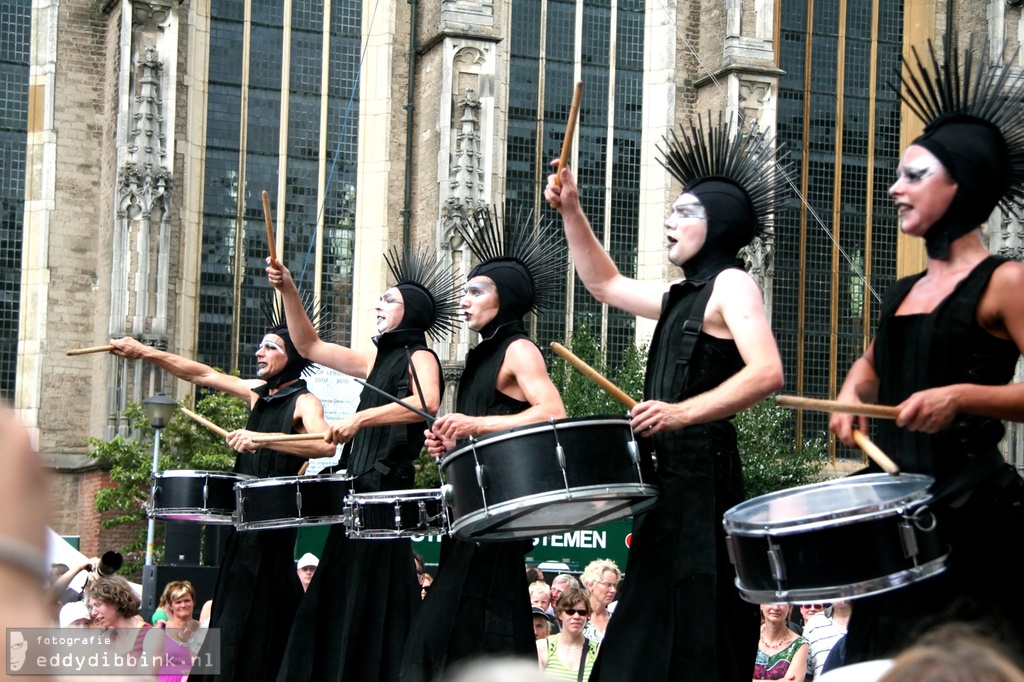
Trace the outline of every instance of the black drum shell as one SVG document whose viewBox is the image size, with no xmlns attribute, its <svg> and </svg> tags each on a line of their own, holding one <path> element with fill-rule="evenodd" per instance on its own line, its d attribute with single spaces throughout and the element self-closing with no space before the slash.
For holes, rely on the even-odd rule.
<svg viewBox="0 0 1024 682">
<path fill-rule="evenodd" d="M 193 470 L 164 470 L 153 475 L 149 508 L 149 516 L 162 520 L 210 524 L 232 524 L 236 508 L 234 489 L 235 484 L 249 480 L 250 476 L 229 472 Z"/>
<path fill-rule="evenodd" d="M 657 493 L 648 439 L 634 439 L 628 418 L 616 415 L 571 418 L 522 426 L 482 437 L 455 450 L 445 457 L 441 466 L 450 494 L 454 533 L 464 539 L 501 540 L 575 530 L 631 516 L 654 505 Z M 545 516 L 557 518 L 547 525 L 515 527 L 517 517 L 524 517 L 546 506 Z M 486 491 L 478 486 L 477 459 L 483 467 Z M 559 465 L 557 451 L 559 444 L 565 452 L 565 472 Z M 631 450 L 639 454 L 639 468 L 630 454 Z M 557 506 L 561 506 L 564 518 L 558 518 Z"/>
<path fill-rule="evenodd" d="M 237 508 L 237 528 L 241 530 L 294 527 L 304 525 L 323 525 L 343 522 L 346 517 L 346 497 L 351 487 L 351 479 L 344 476 L 308 476 L 304 477 L 283 477 L 255 480 L 236 486 Z"/>
<path fill-rule="evenodd" d="M 944 568 L 948 549 L 933 515 L 927 508 L 929 499 L 925 496 L 914 499 L 889 501 L 879 508 L 842 511 L 831 518 L 797 519 L 760 528 L 751 523 L 737 523 L 733 517 L 736 509 L 757 503 L 758 497 L 728 511 L 724 521 L 730 553 L 737 574 L 736 585 L 744 599 L 753 603 L 821 601 L 856 598 L 887 591 L 941 572 Z M 771 555 L 780 556 L 785 578 L 776 581 Z M 904 544 L 909 534 L 918 552 L 909 557 Z M 804 486 L 790 491 L 793 495 L 814 486 Z M 830 482 L 837 487 L 853 478 Z M 771 494 L 778 497 L 784 492 Z"/>
</svg>

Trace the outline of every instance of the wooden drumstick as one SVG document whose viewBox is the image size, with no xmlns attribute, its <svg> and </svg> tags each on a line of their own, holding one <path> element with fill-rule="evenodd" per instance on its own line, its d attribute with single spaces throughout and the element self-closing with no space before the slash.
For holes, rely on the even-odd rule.
<svg viewBox="0 0 1024 682">
<path fill-rule="evenodd" d="M 570 363 L 570 364 L 629 409 L 633 408 L 638 402 L 619 388 L 589 365 L 562 345 L 553 341 L 550 346 L 555 353 Z"/>
<path fill-rule="evenodd" d="M 819 411 L 844 413 L 888 419 L 894 419 L 898 417 L 899 411 L 896 407 L 880 405 L 856 403 L 847 403 L 829 400 L 814 399 L 797 396 L 776 396 L 775 401 L 778 406 L 796 409 L 807 409 Z"/>
<path fill-rule="evenodd" d="M 567 123 L 559 160 L 555 173 L 555 182 L 556 186 L 561 186 L 560 174 L 567 164 L 571 150 L 572 140 L 575 130 L 582 98 L 583 86 L 582 81 L 578 81 L 575 86 L 573 98 Z"/>
<path fill-rule="evenodd" d="M 300 476 L 304 475 L 309 465 L 309 460 L 306 460 L 302 465 L 296 475 Z"/>
<path fill-rule="evenodd" d="M 258 443 L 263 444 L 267 443 L 288 442 L 307 441 L 323 439 L 328 432 L 321 432 L 317 433 L 283 434 L 270 434 L 262 436 L 255 436 L 250 440 L 254 443 Z"/>
<path fill-rule="evenodd" d="M 203 417 L 183 407 L 178 408 L 186 416 L 222 437 L 227 437 L 229 432 Z"/>
<path fill-rule="evenodd" d="M 101 346 L 73 349 L 66 352 L 66 356 L 76 356 L 80 355 L 105 352 L 109 352 L 115 349 L 115 345 L 110 344 Z"/>
<path fill-rule="evenodd" d="M 864 453 L 885 472 L 891 475 L 898 475 L 900 471 L 899 467 L 876 445 L 863 433 L 858 429 L 853 429 L 852 434 L 854 440 Z"/>
<path fill-rule="evenodd" d="M 262 193 L 262 200 L 266 226 L 267 235 L 269 246 L 269 252 L 272 265 L 277 262 L 275 237 L 274 232 L 269 195 L 265 189 Z"/>
</svg>

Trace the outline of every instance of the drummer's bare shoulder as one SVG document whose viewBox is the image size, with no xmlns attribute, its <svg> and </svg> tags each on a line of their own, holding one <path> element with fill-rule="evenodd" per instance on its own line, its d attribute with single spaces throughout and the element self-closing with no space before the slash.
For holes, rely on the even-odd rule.
<svg viewBox="0 0 1024 682">
<path fill-rule="evenodd" d="M 995 336 L 1005 339 L 1012 339 L 1020 350 L 1024 351 L 1024 306 L 1020 306 L 1020 292 L 1024 290 L 1024 264 L 1009 260 L 996 268 L 978 306 L 978 319 L 983 329 Z"/>
<path fill-rule="evenodd" d="M 560 419 L 566 416 L 563 402 L 557 388 L 550 378 L 544 358 L 538 347 L 531 340 L 519 339 L 511 344 L 507 350 L 499 372 L 497 390 L 515 399 L 529 403 L 530 407 L 519 414 L 485 418 L 494 426 L 485 432 L 490 432 L 515 426 L 543 421 L 553 418 Z"/>
</svg>

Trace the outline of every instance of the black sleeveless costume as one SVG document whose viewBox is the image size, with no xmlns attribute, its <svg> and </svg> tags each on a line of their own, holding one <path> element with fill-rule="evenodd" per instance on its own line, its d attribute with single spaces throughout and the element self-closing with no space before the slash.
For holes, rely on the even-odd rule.
<svg viewBox="0 0 1024 682">
<path fill-rule="evenodd" d="M 402 682 L 429 682 L 436 679 L 455 662 L 479 656 L 520 656 L 536 658 L 536 647 L 532 624 L 532 613 L 525 573 L 524 555 L 533 544 L 529 541 L 473 543 L 446 537 L 443 541 L 438 573 L 412 629 L 402 665 Z M 517 414 L 529 408 L 529 404 L 512 398 L 496 390 L 498 373 L 509 345 L 519 339 L 530 339 L 520 321 L 501 325 L 491 337 L 481 342 L 468 353 L 456 403 L 456 412 L 473 416 Z"/>
<path fill-rule="evenodd" d="M 930 627 L 950 621 L 971 621 L 988 631 L 1024 661 L 1024 604 L 1016 561 L 1011 558 L 1024 540 L 1024 481 L 1003 459 L 998 448 L 1005 429 L 1000 420 L 960 414 L 946 430 L 934 435 L 897 428 L 892 421 L 878 420 L 877 444 L 906 472 L 933 476 L 934 507 L 940 535 L 951 548 L 946 572 L 888 593 L 854 601 L 847 639 L 847 663 L 888 656 L 911 644 Z M 898 281 L 884 296 L 874 349 L 880 404 L 896 405 L 918 390 L 961 383 L 1001 386 L 1012 381 L 1019 352 L 1013 341 L 996 338 L 982 329 L 977 320 L 977 307 L 995 269 L 1006 260 L 994 255 L 976 266 L 930 314 L 896 315 L 897 308 L 924 273 Z M 852 549 L 869 552 L 869 547 Z"/>
<path fill-rule="evenodd" d="M 210 628 L 220 628 L 221 654 L 221 675 L 205 676 L 198 679 L 247 682 L 255 680 L 274 680 L 283 656 L 288 633 L 303 593 L 295 569 L 294 552 L 296 529 L 234 531 L 229 536 L 214 592 Z M 252 408 L 245 428 L 253 432 L 292 434 L 296 400 L 309 391 L 302 379 L 271 394 L 265 385 L 252 390 L 260 397 Z M 237 454 L 234 471 L 262 478 L 297 475 L 305 459 L 264 447 L 251 454 Z"/>
<path fill-rule="evenodd" d="M 421 604 L 420 589 L 415 569 L 411 539 L 348 539 L 344 525 L 334 525 L 330 530 L 319 565 L 296 615 L 278 680 L 378 682 L 398 681 L 400 661 L 411 623 Z M 413 485 L 413 463 L 423 448 L 425 421 L 415 423 L 362 428 L 344 448 L 342 458 L 357 493 L 412 489 Z M 377 356 L 366 382 L 406 401 L 412 394 L 412 380 L 408 368 L 410 354 L 428 349 L 423 331 L 404 330 L 386 333 L 377 338 Z M 364 387 L 357 411 L 389 404 L 388 398 Z"/>
<path fill-rule="evenodd" d="M 750 680 L 757 643 L 757 609 L 739 598 L 725 544 L 722 520 L 724 512 L 744 499 L 742 473 L 735 430 L 729 418 L 656 434 L 653 438 L 661 496 L 655 508 L 634 519 L 632 541 L 625 571 L 626 580 L 604 638 L 590 680 L 612 682 L 627 680 Z M 677 403 L 714 388 L 745 366 L 733 341 L 716 338 L 699 331 L 707 301 L 721 267 L 704 280 L 688 280 L 672 286 L 663 301 L 662 311 L 652 339 L 644 389 L 644 398 Z"/>
</svg>

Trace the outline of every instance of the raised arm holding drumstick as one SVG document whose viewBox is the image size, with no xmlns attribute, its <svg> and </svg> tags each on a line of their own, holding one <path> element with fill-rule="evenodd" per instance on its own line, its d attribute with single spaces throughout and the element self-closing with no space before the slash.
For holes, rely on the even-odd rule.
<svg viewBox="0 0 1024 682">
<path fill-rule="evenodd" d="M 374 310 L 378 333 L 370 350 L 358 350 L 322 340 L 302 308 L 299 292 L 286 266 L 268 258 L 267 278 L 282 296 L 292 336 L 305 357 L 366 382 L 356 412 L 329 426 L 326 439 L 344 444 L 341 459 L 357 495 L 414 488 L 414 462 L 423 447 L 427 416 L 436 414 L 444 391 L 441 364 L 427 342 L 427 335 L 434 337 L 454 324 L 458 291 L 452 275 L 428 248 L 400 253 L 395 249 L 383 255 L 395 285 L 385 288 Z M 307 590 L 288 641 L 279 679 L 358 680 L 365 682 L 395 680 L 411 616 L 421 601 L 416 586 L 411 539 L 405 538 L 385 541 L 350 538 L 343 524 L 331 526 L 316 572 Z M 386 397 L 391 396 L 423 410 L 417 414 Z"/>
<path fill-rule="evenodd" d="M 706 132 L 702 124 L 684 130 L 685 144 L 672 135 L 662 162 L 683 187 L 665 224 L 669 261 L 684 270 L 685 280 L 676 283 L 642 282 L 622 275 L 597 239 L 580 207 L 577 187 L 569 169 L 549 178 L 544 197 L 559 209 L 577 273 L 595 299 L 658 322 L 651 345 L 643 400 L 631 410 L 634 432 L 654 439 L 659 463 L 660 503 L 635 527 L 626 574 L 645 589 L 624 594 L 606 632 L 591 680 L 750 680 L 757 635 L 756 613 L 738 598 L 721 526 L 723 511 L 743 500 L 743 484 L 735 433 L 728 418 L 782 387 L 782 367 L 756 282 L 744 271 L 737 255 L 770 220 L 782 187 L 770 145 L 722 123 Z M 714 614 L 714 622 L 693 621 L 689 613 Z M 649 628 L 651 622 L 665 623 L 665 627 Z"/>
</svg>

